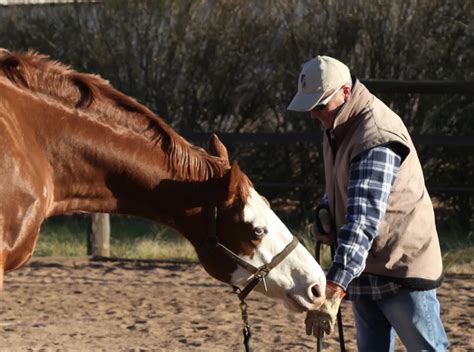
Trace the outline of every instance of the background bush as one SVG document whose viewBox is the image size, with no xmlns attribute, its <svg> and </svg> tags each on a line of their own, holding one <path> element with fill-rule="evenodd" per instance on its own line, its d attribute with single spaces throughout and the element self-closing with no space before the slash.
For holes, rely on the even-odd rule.
<svg viewBox="0 0 474 352">
<path fill-rule="evenodd" d="M 180 132 L 278 132 L 319 131 L 319 126 L 305 115 L 286 112 L 286 107 L 297 89 L 297 79 L 302 63 L 319 54 L 331 55 L 348 64 L 359 78 L 409 80 L 473 80 L 473 2 L 459 0 L 367 1 L 345 0 L 282 0 L 226 1 L 206 0 L 121 1 L 116 0 L 93 5 L 23 6 L 0 8 L 0 46 L 15 50 L 34 49 L 73 66 L 77 70 L 100 74 L 122 91 L 136 98 L 159 114 Z M 293 224 L 305 223 L 323 192 L 321 149 L 317 144 L 298 143 L 293 145 L 233 145 L 229 150 L 258 187 L 260 182 L 286 182 L 309 186 L 284 189 L 263 187 L 259 190 L 272 200 L 286 220 Z M 400 115 L 412 133 L 473 136 L 473 95 L 425 95 L 400 93 L 379 96 Z M 419 150 L 428 186 L 444 186 L 473 187 L 474 167 L 471 147 L 457 148 L 420 146 Z M 465 234 L 472 230 L 472 192 L 430 192 L 435 198 L 439 223 L 460 228 Z"/>
</svg>

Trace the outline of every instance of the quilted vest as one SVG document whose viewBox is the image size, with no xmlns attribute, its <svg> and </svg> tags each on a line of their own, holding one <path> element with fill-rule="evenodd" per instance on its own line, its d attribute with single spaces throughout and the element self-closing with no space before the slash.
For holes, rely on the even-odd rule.
<svg viewBox="0 0 474 352">
<path fill-rule="evenodd" d="M 327 129 L 323 139 L 323 147 L 326 187 L 331 213 L 335 221 L 336 229 L 340 229 L 346 222 L 347 195 L 351 161 L 362 152 L 377 146 L 388 145 L 395 145 L 402 156 L 402 162 L 389 196 L 386 212 L 378 228 L 378 234 L 373 243 L 366 261 L 365 272 L 402 280 L 415 288 L 430 289 L 439 286 L 442 280 L 442 258 L 435 223 L 433 207 L 425 185 L 421 166 L 414 146 L 407 130 L 399 116 L 368 91 L 364 85 L 356 80 L 352 90 L 352 96 L 341 108 L 335 120 L 331 135 Z"/>
</svg>

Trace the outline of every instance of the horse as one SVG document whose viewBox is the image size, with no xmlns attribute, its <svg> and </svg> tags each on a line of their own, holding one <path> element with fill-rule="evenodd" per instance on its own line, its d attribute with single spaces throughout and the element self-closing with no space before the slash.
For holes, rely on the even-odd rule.
<svg viewBox="0 0 474 352">
<path fill-rule="evenodd" d="M 301 312 L 317 309 L 325 299 L 325 277 L 321 268 L 308 251 L 299 243 L 256 190 L 236 161 L 231 162 L 226 148 L 215 134 L 210 137 L 207 150 L 189 143 L 160 117 L 134 99 L 122 93 L 98 75 L 77 72 L 67 65 L 34 51 L 18 52 L 0 48 L 0 290 L 4 280 L 4 273 L 20 267 L 30 259 L 35 248 L 42 222 L 48 217 L 78 212 L 126 214 L 150 219 L 173 228 L 187 238 L 194 247 L 204 269 L 214 278 L 239 288 L 252 283 L 256 290 L 268 296 L 282 300 L 290 310 Z"/>
</svg>

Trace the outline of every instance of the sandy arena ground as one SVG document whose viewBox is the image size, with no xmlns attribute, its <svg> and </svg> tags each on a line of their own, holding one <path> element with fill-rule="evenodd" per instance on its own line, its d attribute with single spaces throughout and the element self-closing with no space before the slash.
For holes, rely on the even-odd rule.
<svg viewBox="0 0 474 352">
<path fill-rule="evenodd" d="M 71 351 L 190 351 L 242 351 L 241 321 L 237 298 L 227 286 L 210 278 L 198 264 L 162 263 L 146 264 L 107 262 L 91 262 L 86 258 L 35 258 L 25 267 L 6 275 L 4 292 L 0 294 L 0 351 L 7 351 Z M 315 351 L 315 339 L 304 334 L 304 315 L 290 313 L 279 303 L 254 292 L 248 300 L 250 317 L 254 336 L 251 344 L 255 351 Z M 474 351 L 474 275 L 448 275 L 443 287 L 439 291 L 443 318 L 451 344 L 450 351 Z M 349 306 L 346 302 L 343 315 L 348 350 L 355 350 L 354 326 Z M 326 340 L 323 351 L 338 351 L 337 334 Z"/>
</svg>

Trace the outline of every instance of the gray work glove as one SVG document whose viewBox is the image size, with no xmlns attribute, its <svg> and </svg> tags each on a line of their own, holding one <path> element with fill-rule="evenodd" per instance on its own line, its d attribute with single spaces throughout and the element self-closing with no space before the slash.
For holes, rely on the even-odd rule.
<svg viewBox="0 0 474 352">
<path fill-rule="evenodd" d="M 333 224 L 330 213 L 328 208 L 323 206 L 319 206 L 316 210 L 315 215 L 315 222 L 311 226 L 311 232 L 313 236 L 316 240 L 321 242 L 326 245 L 333 246 L 336 244 L 336 237 Z"/>
</svg>

